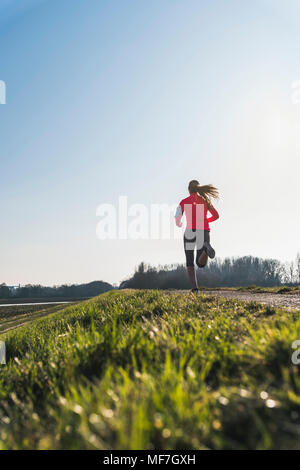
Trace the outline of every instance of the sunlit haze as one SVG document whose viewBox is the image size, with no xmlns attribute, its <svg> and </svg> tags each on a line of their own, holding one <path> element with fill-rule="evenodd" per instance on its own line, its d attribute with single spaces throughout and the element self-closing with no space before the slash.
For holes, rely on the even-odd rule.
<svg viewBox="0 0 300 470">
<path fill-rule="evenodd" d="M 0 0 L 0 78 L 6 85 L 6 104 L 0 104 L 0 159 L 2 212 L 0 238 L 1 283 L 14 284 L 39 283 L 47 285 L 86 282 L 97 279 L 118 283 L 130 275 L 141 260 L 155 265 L 185 262 L 182 240 L 97 239 L 97 207 L 105 203 L 117 206 L 119 196 L 127 196 L 129 204 L 175 204 L 188 195 L 187 186 L 191 178 L 214 185 L 220 190 L 220 201 L 215 205 L 221 217 L 211 225 L 211 241 L 219 257 L 250 255 L 275 258 L 284 261 L 294 259 L 299 250 L 300 94 L 300 63 L 298 59 L 300 36 L 300 5 L 299 1 L 255 0 L 250 2 L 214 0 L 205 2 L 194 0 L 109 1 L 105 0 Z"/>
</svg>

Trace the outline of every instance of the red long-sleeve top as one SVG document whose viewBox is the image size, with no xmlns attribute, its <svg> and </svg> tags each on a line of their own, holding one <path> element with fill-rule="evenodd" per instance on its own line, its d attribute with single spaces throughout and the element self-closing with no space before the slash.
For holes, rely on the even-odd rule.
<svg viewBox="0 0 300 470">
<path fill-rule="evenodd" d="M 187 225 L 186 226 L 187 229 L 202 229 L 210 231 L 209 223 L 214 221 L 218 219 L 219 215 L 216 209 L 210 203 L 209 207 L 207 203 L 198 193 L 193 193 L 188 197 L 184 199 L 180 202 L 176 212 L 176 224 L 181 227 L 181 218 L 185 212 Z M 211 212 L 211 217 L 207 217 L 207 212 Z"/>
</svg>

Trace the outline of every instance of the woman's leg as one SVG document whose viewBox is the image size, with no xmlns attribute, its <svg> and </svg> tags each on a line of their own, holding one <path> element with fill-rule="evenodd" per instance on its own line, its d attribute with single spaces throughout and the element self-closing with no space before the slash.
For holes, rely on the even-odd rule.
<svg viewBox="0 0 300 470">
<path fill-rule="evenodd" d="M 197 280 L 194 264 L 194 249 L 192 249 L 192 248 L 195 243 L 195 239 L 192 238 L 192 233 L 188 233 L 187 236 L 188 237 L 184 236 L 184 248 L 186 259 L 186 261 L 187 273 L 193 289 L 198 289 Z"/>
<path fill-rule="evenodd" d="M 204 246 L 203 244 L 204 249 L 208 256 L 212 259 L 215 257 L 215 251 L 210 244 L 210 233 L 209 231 L 205 231 L 204 238 Z"/>
<path fill-rule="evenodd" d="M 205 230 L 204 230 L 199 237 L 199 240 L 201 240 L 201 248 L 197 250 L 196 259 L 196 263 L 199 268 L 202 268 L 206 266 L 208 260 L 208 256 L 206 251 L 204 247 L 205 243 L 209 243 L 210 239 L 210 235 L 209 231 Z"/>
<path fill-rule="evenodd" d="M 194 266 L 187 266 L 187 272 L 193 289 L 198 289 L 197 279 L 196 275 L 195 268 Z"/>
<path fill-rule="evenodd" d="M 207 263 L 208 259 L 208 256 L 204 249 L 203 251 L 203 249 L 197 251 L 197 258 L 196 262 L 198 267 L 201 268 L 205 267 Z"/>
</svg>

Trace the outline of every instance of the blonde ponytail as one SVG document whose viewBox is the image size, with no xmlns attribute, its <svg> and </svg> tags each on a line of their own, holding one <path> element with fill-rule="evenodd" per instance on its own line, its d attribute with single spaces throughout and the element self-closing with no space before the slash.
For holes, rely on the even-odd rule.
<svg viewBox="0 0 300 470">
<path fill-rule="evenodd" d="M 195 193 L 197 192 L 207 203 L 209 206 L 211 203 L 211 198 L 218 199 L 219 197 L 219 193 L 217 188 L 210 184 L 206 185 L 200 185 L 200 183 L 196 180 L 191 180 L 188 187 L 190 193 Z"/>
</svg>

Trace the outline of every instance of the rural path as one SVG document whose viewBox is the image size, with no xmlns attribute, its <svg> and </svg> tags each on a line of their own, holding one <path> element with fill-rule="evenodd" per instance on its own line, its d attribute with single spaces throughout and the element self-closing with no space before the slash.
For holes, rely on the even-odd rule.
<svg viewBox="0 0 300 470">
<path fill-rule="evenodd" d="M 31 311 L 23 313 L 14 313 L 14 306 L 7 306 L 8 311 L 3 314 L 2 309 L 0 309 L 0 335 L 1 335 L 17 328 L 21 327 L 34 321 L 57 312 L 67 305 L 58 304 L 52 305 L 46 304 L 48 308 L 44 308 L 40 310 L 35 311 Z"/>
<path fill-rule="evenodd" d="M 209 295 L 218 296 L 225 298 L 235 298 L 244 301 L 254 301 L 263 304 L 267 304 L 273 307 L 282 307 L 289 310 L 291 309 L 300 311 L 300 293 L 288 293 L 284 294 L 272 293 L 256 293 L 237 291 L 233 291 L 221 290 L 217 291 L 211 290 L 200 290 L 201 294 Z"/>
</svg>

